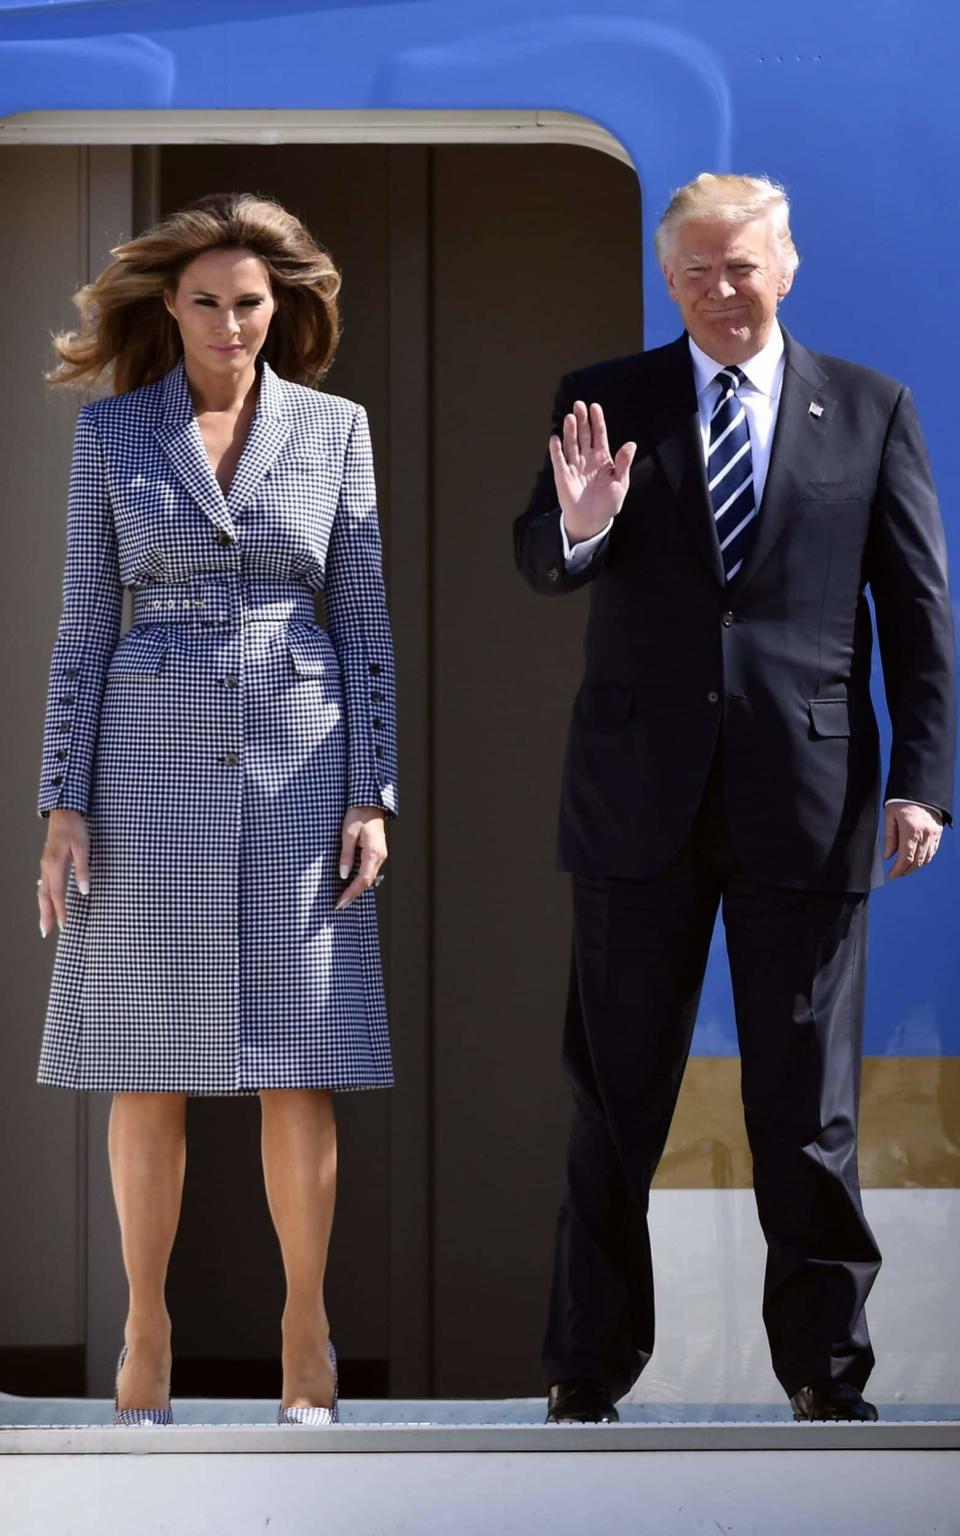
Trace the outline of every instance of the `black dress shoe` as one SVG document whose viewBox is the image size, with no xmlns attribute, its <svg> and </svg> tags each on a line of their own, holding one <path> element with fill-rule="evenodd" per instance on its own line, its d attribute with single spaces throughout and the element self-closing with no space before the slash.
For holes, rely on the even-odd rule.
<svg viewBox="0 0 960 1536">
<path fill-rule="evenodd" d="M 802 1387 L 790 1397 L 794 1420 L 800 1421 L 847 1421 L 872 1422 L 878 1419 L 877 1409 L 872 1403 L 866 1402 L 858 1389 L 850 1384 L 842 1382 L 824 1381 Z"/>
<path fill-rule="evenodd" d="M 619 1415 L 602 1383 L 588 1379 L 571 1379 L 554 1384 L 549 1390 L 546 1423 L 614 1423 L 619 1421 Z"/>
</svg>

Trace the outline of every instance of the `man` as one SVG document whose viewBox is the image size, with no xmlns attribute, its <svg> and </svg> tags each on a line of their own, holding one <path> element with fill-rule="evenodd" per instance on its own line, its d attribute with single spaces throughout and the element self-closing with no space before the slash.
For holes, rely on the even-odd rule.
<svg viewBox="0 0 960 1536">
<path fill-rule="evenodd" d="M 799 1419 L 876 1419 L 861 1393 L 874 1362 L 863 1309 L 881 1259 L 861 1206 L 856 1153 L 868 891 L 880 882 L 878 733 L 869 693 L 872 627 L 864 586 L 872 590 L 893 739 L 884 803 L 884 857 L 896 854 L 890 878 L 911 874 L 932 860 L 950 812 L 954 731 L 953 642 L 942 522 L 911 392 L 880 372 L 805 350 L 776 321 L 798 262 L 783 190 L 764 178 L 702 175 L 674 195 L 656 235 L 658 257 L 686 330 L 673 344 L 566 375 L 557 394 L 549 455 L 515 535 L 516 562 L 536 592 L 562 594 L 592 582 L 585 674 L 575 702 L 565 764 L 559 834 L 560 864 L 573 874 L 574 945 L 563 1052 L 575 1102 L 544 1355 L 550 1421 L 611 1421 L 653 1348 L 653 1288 L 646 1215 L 650 1183 L 665 1143 L 688 1051 L 717 907 L 722 905 L 742 1064 L 742 1090 L 758 1210 L 768 1249 L 763 1312 L 775 1372 Z"/>
</svg>

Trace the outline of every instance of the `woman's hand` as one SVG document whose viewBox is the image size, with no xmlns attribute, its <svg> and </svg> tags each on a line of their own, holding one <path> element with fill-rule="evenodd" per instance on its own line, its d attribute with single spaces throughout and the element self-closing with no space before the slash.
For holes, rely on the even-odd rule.
<svg viewBox="0 0 960 1536">
<path fill-rule="evenodd" d="M 576 400 L 573 411 L 564 417 L 562 440 L 555 434 L 550 437 L 549 446 L 558 499 L 569 541 L 573 545 L 597 534 L 620 512 L 629 489 L 630 470 L 637 447 L 636 442 L 623 443 L 614 458 L 610 451 L 602 406 L 593 402 L 588 409 L 584 401 Z"/>
<path fill-rule="evenodd" d="M 358 874 L 342 893 L 336 904 L 335 911 L 344 908 L 365 891 L 372 887 L 382 866 L 388 855 L 387 851 L 384 812 L 379 806 L 348 807 L 343 821 L 340 866 L 340 878 L 346 880 L 353 869 L 358 849 L 360 856 L 360 868 Z"/>
<path fill-rule="evenodd" d="M 75 810 L 55 809 L 50 812 L 47 836 L 40 862 L 41 876 L 37 886 L 41 932 L 44 938 L 52 930 L 54 916 L 61 931 L 66 923 L 65 897 L 69 865 L 74 864 L 77 887 L 83 895 L 88 895 L 90 890 L 88 829 L 84 817 Z"/>
</svg>

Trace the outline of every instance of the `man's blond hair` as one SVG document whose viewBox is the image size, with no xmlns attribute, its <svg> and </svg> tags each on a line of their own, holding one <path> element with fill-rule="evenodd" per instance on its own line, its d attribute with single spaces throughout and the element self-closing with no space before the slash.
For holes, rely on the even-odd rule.
<svg viewBox="0 0 960 1536">
<path fill-rule="evenodd" d="M 657 227 L 654 238 L 655 251 L 661 268 L 671 253 L 676 233 L 681 224 L 694 219 L 713 219 L 733 227 L 766 217 L 770 219 L 779 246 L 784 271 L 794 273 L 799 263 L 799 257 L 790 231 L 788 198 L 784 188 L 766 176 L 749 176 L 703 172 L 690 182 L 675 191 Z"/>
</svg>

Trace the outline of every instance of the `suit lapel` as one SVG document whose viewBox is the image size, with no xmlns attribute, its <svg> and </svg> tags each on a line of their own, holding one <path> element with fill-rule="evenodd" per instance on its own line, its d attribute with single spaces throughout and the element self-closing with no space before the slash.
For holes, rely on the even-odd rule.
<svg viewBox="0 0 960 1536">
<path fill-rule="evenodd" d="M 708 490 L 693 369 L 686 333 L 665 350 L 666 376 L 657 383 L 663 404 L 650 424 L 646 424 L 639 440 L 648 435 L 683 515 L 687 520 L 697 546 L 718 581 L 724 583 L 724 572 Z"/>
<path fill-rule="evenodd" d="M 770 554 L 794 509 L 797 497 L 815 473 L 816 465 L 829 430 L 836 402 L 826 375 L 809 352 L 784 331 L 785 356 L 782 388 L 767 475 L 756 524 L 755 536 L 748 546 L 741 569 L 730 585 L 731 592 L 739 592 L 753 577 Z M 810 411 L 811 404 L 819 407 L 819 413 Z"/>
<path fill-rule="evenodd" d="M 161 395 L 161 422 L 153 430 L 179 481 L 216 527 L 236 536 L 235 517 L 250 500 L 290 433 L 290 424 L 283 414 L 282 382 L 262 356 L 256 361 L 260 377 L 257 405 L 226 499 L 213 471 L 200 430 L 181 356 L 176 365 L 163 377 Z"/>
</svg>

